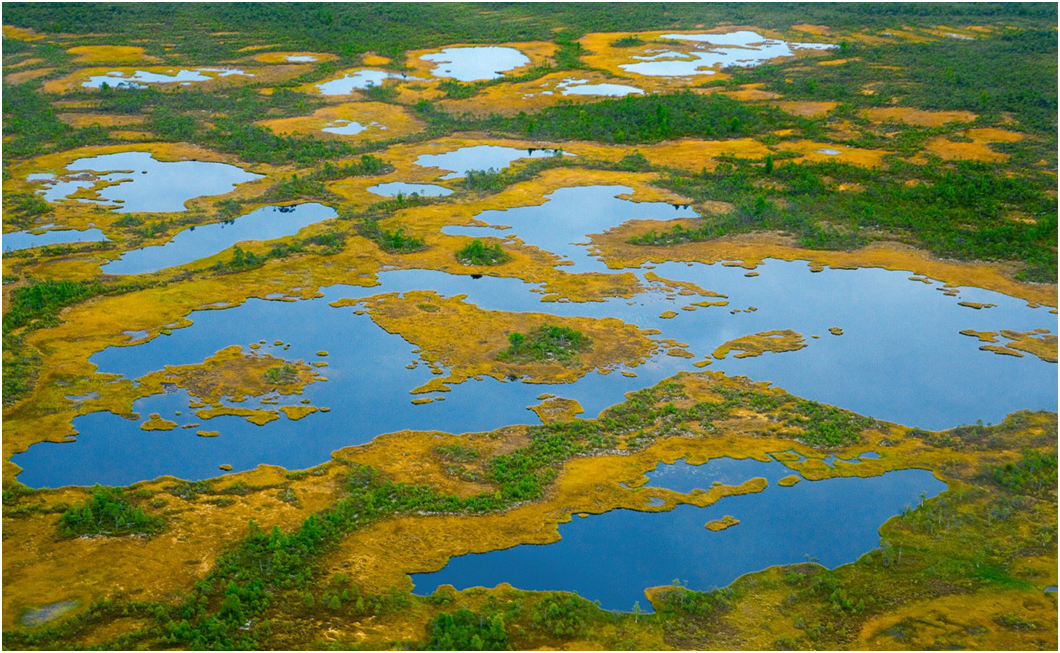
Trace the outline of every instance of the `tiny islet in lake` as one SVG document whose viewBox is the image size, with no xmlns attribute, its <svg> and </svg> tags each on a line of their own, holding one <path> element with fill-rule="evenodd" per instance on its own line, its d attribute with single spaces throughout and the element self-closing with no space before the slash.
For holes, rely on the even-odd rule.
<svg viewBox="0 0 1060 653">
<path fill-rule="evenodd" d="M 230 221 L 190 227 L 178 233 L 167 243 L 126 252 L 122 257 L 103 266 L 102 271 L 107 274 L 136 274 L 151 273 L 166 268 L 189 263 L 223 251 L 240 242 L 253 240 L 264 241 L 293 235 L 306 226 L 336 217 L 337 213 L 333 208 L 316 203 L 291 206 L 265 206 Z"/>
<path fill-rule="evenodd" d="M 520 51 L 510 47 L 484 46 L 482 47 L 460 47 L 446 48 L 439 52 L 422 55 L 421 59 L 439 64 L 431 70 L 431 74 L 437 77 L 452 78 L 462 82 L 480 81 L 502 77 L 505 72 L 530 63 L 530 59 Z"/>
<path fill-rule="evenodd" d="M 191 480 L 213 477 L 221 461 L 240 471 L 265 463 L 298 469 L 324 462 L 335 449 L 369 441 L 378 434 L 406 429 L 466 432 L 536 421 L 526 408 L 537 403 L 538 385 L 487 379 L 454 385 L 444 401 L 413 406 L 408 392 L 433 378 L 426 366 L 405 367 L 418 359 L 410 343 L 377 327 L 370 317 L 327 305 L 336 300 L 427 289 L 448 297 L 466 295 L 465 301 L 487 310 L 548 313 L 560 316 L 615 317 L 688 345 L 697 358 L 706 356 L 722 343 L 747 334 L 785 328 L 811 336 L 841 323 L 845 337 L 816 340 L 798 352 L 716 360 L 712 369 L 774 383 L 794 394 L 907 425 L 938 430 L 981 419 L 997 422 L 1015 409 L 1056 409 L 1055 368 L 1039 360 L 985 355 L 960 330 L 1056 329 L 1056 316 L 999 293 L 966 287 L 961 297 L 998 305 L 989 311 L 969 311 L 928 285 L 908 280 L 909 272 L 872 269 L 811 271 L 805 263 L 767 260 L 752 279 L 740 267 L 666 262 L 651 271 L 664 279 L 688 282 L 725 295 L 732 306 L 756 306 L 754 313 L 702 308 L 662 320 L 661 312 L 690 305 L 701 297 L 676 295 L 635 269 L 647 290 L 634 297 L 587 303 L 542 302 L 533 285 L 511 278 L 461 276 L 426 270 L 383 271 L 376 287 L 335 286 L 321 289 L 323 297 L 292 302 L 251 299 L 236 308 L 197 311 L 188 316 L 193 325 L 133 346 L 108 348 L 90 358 L 102 371 L 136 379 L 163 366 L 199 363 L 226 346 L 262 340 L 288 342 L 290 349 L 274 354 L 291 360 L 315 360 L 316 351 L 329 350 L 328 381 L 306 387 L 305 398 L 333 410 L 295 422 L 280 420 L 259 428 L 238 417 L 217 417 L 209 422 L 220 438 L 183 437 L 183 433 L 146 439 L 138 424 L 109 413 L 92 413 L 73 420 L 80 435 L 75 443 L 40 443 L 12 459 L 25 470 L 19 479 L 31 487 L 128 483 L 168 474 Z M 585 233 L 609 228 L 634 217 L 677 215 L 683 208 L 660 203 L 637 203 L 614 196 L 629 189 L 614 186 L 559 189 L 542 205 L 480 214 L 477 219 L 507 224 L 524 241 L 554 248 L 575 262 L 574 271 L 606 269 L 571 240 L 585 241 Z M 652 385 L 681 371 L 695 371 L 694 358 L 680 358 L 658 353 L 636 369 L 637 376 L 590 374 L 556 391 L 582 404 L 587 418 L 622 400 L 625 393 Z M 134 409 L 142 414 L 188 409 L 188 399 L 166 395 L 140 399 Z M 571 215 L 587 214 L 582 228 L 551 235 L 566 206 Z M 602 207 L 596 216 L 581 203 L 589 198 Z M 357 371 L 373 369 L 371 380 Z M 258 325 L 249 337 L 247 325 Z"/>
<path fill-rule="evenodd" d="M 888 519 L 947 488 L 927 470 L 897 470 L 875 477 L 834 478 L 782 487 L 772 480 L 792 474 L 792 470 L 776 462 L 753 465 L 723 459 L 709 461 L 701 467 L 724 466 L 721 483 L 736 486 L 756 476 L 771 478 L 763 492 L 725 497 L 707 508 L 681 504 L 669 512 L 653 513 L 621 509 L 559 525 L 560 541 L 545 545 L 520 545 L 508 549 L 453 557 L 441 571 L 412 575 L 416 594 L 429 595 L 442 583 L 461 589 L 478 586 L 493 587 L 503 581 L 523 590 L 572 591 L 611 610 L 630 611 L 636 602 L 649 607 L 642 590 L 672 584 L 675 577 L 691 590 L 706 591 L 727 586 L 742 575 L 776 565 L 796 564 L 813 558 L 828 569 L 851 562 L 879 545 L 879 527 Z M 657 487 L 681 491 L 687 488 L 705 489 L 695 466 L 680 464 L 673 470 L 657 470 L 644 488 Z M 734 515 L 740 524 L 718 532 L 703 525 L 727 515 Z"/>
<path fill-rule="evenodd" d="M 92 188 L 99 182 L 109 183 L 95 191 L 100 200 L 76 197 L 77 201 L 116 206 L 113 210 L 121 213 L 142 212 L 181 212 L 186 210 L 185 202 L 196 197 L 217 195 L 229 192 L 242 183 L 261 178 L 259 174 L 251 173 L 229 164 L 197 161 L 158 161 L 150 152 L 130 151 L 76 159 L 65 168 L 72 173 L 81 173 L 89 179 L 43 181 L 44 189 L 40 192 L 45 199 L 52 202 L 63 200 L 80 188 Z"/>
</svg>

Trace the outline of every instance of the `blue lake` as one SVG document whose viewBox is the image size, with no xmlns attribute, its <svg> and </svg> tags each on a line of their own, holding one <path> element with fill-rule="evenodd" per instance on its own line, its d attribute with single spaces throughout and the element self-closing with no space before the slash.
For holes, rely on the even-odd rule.
<svg viewBox="0 0 1060 653">
<path fill-rule="evenodd" d="M 727 586 L 742 575 L 772 566 L 815 560 L 829 569 L 848 563 L 879 546 L 879 527 L 887 520 L 921 501 L 922 492 L 930 499 L 945 490 L 947 485 L 925 470 L 900 470 L 869 478 L 837 478 L 782 487 L 772 481 L 762 493 L 726 497 L 705 508 L 683 505 L 664 513 L 618 510 L 573 520 L 558 527 L 562 540 L 550 545 L 522 545 L 504 550 L 453 557 L 440 572 L 412 574 L 415 594 L 428 595 L 445 583 L 460 589 L 479 586 L 493 587 L 503 582 L 523 590 L 574 591 L 610 610 L 630 611 L 635 603 L 650 611 L 643 589 L 672 584 L 675 578 L 691 590 L 706 591 Z M 710 531 L 704 525 L 728 515 L 735 517 L 739 523 L 723 531 Z M 758 463 L 777 470 L 768 472 L 774 478 L 792 474 L 791 470 L 777 463 Z M 673 485 L 682 489 L 690 485 L 677 474 Z M 754 476 L 737 476 L 735 485 Z"/>
<path fill-rule="evenodd" d="M 331 381 L 310 386 L 304 395 L 332 412 L 314 414 L 298 422 L 280 420 L 259 428 L 238 418 L 202 427 L 222 434 L 212 440 L 174 432 L 147 441 L 139 426 L 160 398 L 145 398 L 137 407 L 143 419 L 133 422 L 108 413 L 89 414 L 76 419 L 77 443 L 35 445 L 12 460 L 26 470 L 18 478 L 31 487 L 94 483 L 125 484 L 167 473 L 191 480 L 216 476 L 218 464 L 232 464 L 236 472 L 267 463 L 302 469 L 325 461 L 334 449 L 366 442 L 381 433 L 409 428 L 464 432 L 538 421 L 527 409 L 543 391 L 579 401 L 589 418 L 635 391 L 693 367 L 727 340 L 762 331 L 788 328 L 805 335 L 806 347 L 800 351 L 740 359 L 730 355 L 706 368 L 774 383 L 794 394 L 886 420 L 936 430 L 982 420 L 996 423 L 1013 410 L 1057 408 L 1056 367 L 1031 356 L 1016 358 L 979 351 L 979 341 L 959 334 L 959 330 L 1057 330 L 1057 316 L 998 293 L 965 287 L 956 298 L 937 291 L 939 286 L 910 281 L 908 272 L 875 269 L 811 271 L 806 263 L 769 260 L 750 278 L 742 267 L 667 262 L 651 270 L 665 279 L 695 283 L 726 298 L 680 295 L 634 269 L 645 289 L 634 297 L 587 303 L 541 302 L 542 288 L 516 279 L 463 276 L 423 270 L 381 271 L 377 287 L 336 286 L 322 289 L 322 298 L 287 302 L 252 298 L 239 307 L 192 312 L 193 326 L 99 352 L 90 359 L 102 371 L 134 379 L 165 366 L 198 363 L 226 346 L 282 339 L 291 348 L 273 352 L 287 359 L 313 361 L 318 350 L 331 352 L 322 371 Z M 424 364 L 407 370 L 419 357 L 402 337 L 383 332 L 368 316 L 327 304 L 339 298 L 359 298 L 428 289 L 491 310 L 545 313 L 560 316 L 616 317 L 687 345 L 694 358 L 679 358 L 660 352 L 633 370 L 637 377 L 592 372 L 572 384 L 553 386 L 487 379 L 454 386 L 442 401 L 413 406 L 409 392 L 434 378 Z M 578 244 L 565 250 L 575 229 L 553 238 L 560 198 L 569 203 L 575 222 L 591 211 L 573 192 L 597 193 L 590 188 L 557 190 L 543 206 L 480 214 L 479 219 L 514 225 L 519 237 L 579 262 L 565 269 L 605 269 Z M 681 208 L 616 200 L 608 206 L 609 221 L 681 212 Z M 957 305 L 958 300 L 996 304 L 995 308 L 976 310 Z M 696 308 L 693 301 L 728 299 L 729 305 Z M 608 220 L 589 217 L 590 229 L 602 229 Z M 830 335 L 829 327 L 843 328 L 843 336 Z M 135 458 L 114 453 L 136 448 Z M 678 313 L 671 319 L 662 318 L 664 310 Z"/>
<path fill-rule="evenodd" d="M 223 251 L 238 243 L 252 240 L 265 241 L 295 234 L 304 227 L 337 216 L 336 210 L 321 204 L 312 203 L 295 206 L 266 206 L 228 222 L 214 223 L 186 229 L 178 233 L 167 243 L 126 252 L 122 257 L 103 266 L 102 271 L 107 274 L 138 274 L 155 272 L 166 268 L 189 263 Z"/>
<path fill-rule="evenodd" d="M 242 183 L 263 177 L 261 175 L 247 172 L 233 165 L 212 162 L 190 161 L 159 161 L 149 152 L 124 152 L 77 159 L 68 165 L 67 170 L 87 179 L 41 181 L 45 186 L 41 194 L 49 201 L 60 201 L 80 188 L 92 188 L 99 182 L 109 183 L 97 190 L 99 200 L 79 198 L 78 201 L 107 205 L 116 205 L 113 210 L 120 213 L 141 212 L 179 212 L 187 210 L 184 203 L 195 197 L 217 195 L 229 192 Z"/>
</svg>

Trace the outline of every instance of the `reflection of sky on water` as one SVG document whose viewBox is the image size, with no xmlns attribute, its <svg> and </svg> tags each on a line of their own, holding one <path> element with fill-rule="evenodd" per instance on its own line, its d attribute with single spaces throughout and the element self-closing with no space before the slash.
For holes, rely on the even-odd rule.
<svg viewBox="0 0 1060 653">
<path fill-rule="evenodd" d="M 621 510 L 574 519 L 559 526 L 561 541 L 546 545 L 522 545 L 503 550 L 453 557 L 445 568 L 435 573 L 412 574 L 416 594 L 429 595 L 442 583 L 461 589 L 478 586 L 493 587 L 505 581 L 522 590 L 573 591 L 590 600 L 599 600 L 604 609 L 630 611 L 636 601 L 644 611 L 652 609 L 642 590 L 672 584 L 675 578 L 690 589 L 704 591 L 727 586 L 742 575 L 776 565 L 801 563 L 813 558 L 829 569 L 850 562 L 880 545 L 879 526 L 906 507 L 919 504 L 922 492 L 931 499 L 947 487 L 926 470 L 901 470 L 870 478 L 836 478 L 781 487 L 771 482 L 764 492 L 726 497 L 706 509 L 684 504 L 662 514 Z M 727 515 L 735 517 L 741 523 L 720 531 L 707 530 L 704 525 Z M 781 463 L 759 464 L 776 466 L 778 474 L 791 474 Z"/>
<path fill-rule="evenodd" d="M 229 463 L 238 471 L 266 462 L 296 469 L 323 462 L 336 448 L 366 442 L 381 433 L 409 428 L 462 432 L 537 421 L 527 409 L 543 391 L 580 401 L 588 418 L 623 399 L 624 393 L 650 386 L 680 371 L 696 371 L 693 365 L 729 339 L 764 331 L 789 328 L 806 336 L 806 349 L 742 359 L 730 355 L 706 368 L 771 382 L 796 395 L 890 421 L 936 430 L 976 421 L 997 422 L 1015 409 L 1056 409 L 1056 367 L 1030 356 L 1012 358 L 979 351 L 979 341 L 958 334 L 963 328 L 982 331 L 1056 329 L 1057 316 L 998 293 L 966 287 L 957 298 L 946 296 L 935 286 L 908 280 L 909 272 L 874 269 L 811 271 L 806 263 L 767 260 L 751 278 L 743 268 L 670 262 L 651 270 L 664 279 L 689 282 L 726 295 L 730 305 L 684 310 L 694 302 L 718 299 L 671 294 L 636 270 L 647 290 L 631 298 L 585 303 L 542 302 L 540 288 L 517 279 L 460 276 L 422 269 L 381 272 L 376 287 L 333 286 L 322 290 L 323 298 L 290 302 L 251 299 L 237 308 L 192 312 L 193 325 L 130 347 L 111 347 L 91 357 L 101 371 L 136 378 L 165 366 L 198 363 L 226 346 L 263 340 L 291 343 L 278 357 L 312 361 L 321 348 L 331 353 L 323 372 L 331 381 L 310 386 L 305 396 L 333 411 L 292 422 L 281 420 L 259 428 L 236 418 L 211 426 L 230 447 L 176 434 L 144 446 L 138 423 L 100 412 L 75 419 L 80 435 L 76 444 L 39 444 L 14 459 L 25 471 L 19 478 L 30 486 L 129 482 L 168 473 L 189 479 L 215 476 L 218 463 Z M 487 310 L 530 311 L 562 316 L 615 317 L 688 345 L 695 358 L 678 358 L 661 353 L 634 369 L 637 377 L 591 373 L 571 385 L 549 386 L 486 379 L 453 386 L 443 401 L 414 406 L 408 392 L 433 378 L 425 366 L 404 367 L 418 359 L 411 344 L 378 328 L 369 316 L 327 305 L 333 300 L 430 289 L 444 296 L 466 295 L 465 301 Z M 677 213 L 672 206 L 613 199 L 617 187 L 558 189 L 544 205 L 478 215 L 511 225 L 521 239 L 555 249 L 578 263 L 564 269 L 595 269 L 601 264 L 570 243 L 582 233 L 607 227 L 578 196 L 597 197 L 615 225 L 634 216 Z M 105 465 L 115 448 L 139 447 L 135 466 L 117 459 L 112 471 Z M 957 305 L 958 300 L 997 304 L 980 312 Z M 136 409 L 143 413 L 160 412 L 148 397 Z M 831 336 L 828 327 L 841 327 L 845 335 Z M 659 317 L 665 311 L 676 311 L 673 320 Z M 731 313 L 754 306 L 757 311 Z"/>
</svg>

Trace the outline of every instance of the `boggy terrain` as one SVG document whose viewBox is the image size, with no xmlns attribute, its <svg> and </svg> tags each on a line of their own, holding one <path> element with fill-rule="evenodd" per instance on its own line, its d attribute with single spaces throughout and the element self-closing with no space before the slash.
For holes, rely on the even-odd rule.
<svg viewBox="0 0 1060 653">
<path fill-rule="evenodd" d="M 461 6 L 457 5 L 71 6 L 7 3 L 4 17 L 3 500 L 5 648 L 844 649 L 1035 649 L 1057 647 L 1056 6 L 863 7 L 720 5 Z M 730 552 L 732 577 L 710 576 L 697 551 Z M 583 573 L 605 560 L 616 567 L 605 582 Z M 749 545 L 757 536 L 784 540 L 766 555 Z M 536 584 L 503 570 L 515 558 Z M 874 512 L 849 502 L 874 491 Z M 676 544 L 656 546 L 664 529 Z"/>
</svg>

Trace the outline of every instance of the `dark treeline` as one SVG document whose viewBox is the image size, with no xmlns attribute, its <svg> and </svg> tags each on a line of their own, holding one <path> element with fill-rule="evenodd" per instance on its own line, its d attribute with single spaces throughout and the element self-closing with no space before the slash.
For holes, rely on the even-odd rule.
<svg viewBox="0 0 1060 653">
<path fill-rule="evenodd" d="M 887 106 L 893 104 L 931 110 L 969 110 L 995 119 L 1004 111 L 1013 114 L 1022 129 L 1031 129 L 1050 139 L 1055 157 L 1057 106 L 1057 36 L 1054 29 L 1007 30 L 985 38 L 969 40 L 946 38 L 921 43 L 900 41 L 885 46 L 845 43 L 839 56 L 850 60 L 843 65 L 800 68 L 779 63 L 735 70 L 732 83 L 765 82 L 768 88 L 793 99 L 837 101 L 855 107 Z M 871 95 L 860 92 L 866 84 L 875 84 Z"/>
<path fill-rule="evenodd" d="M 1001 175 L 991 164 L 971 162 L 919 165 L 894 161 L 887 170 L 868 170 L 837 162 L 772 164 L 768 159 L 765 165 L 739 160 L 721 164 L 713 171 L 694 175 L 674 174 L 664 185 L 698 200 L 723 200 L 734 204 L 734 210 L 727 214 L 705 218 L 690 228 L 677 227 L 665 232 L 650 232 L 633 239 L 634 244 L 657 245 L 706 240 L 733 233 L 779 229 L 795 234 L 803 246 L 827 249 L 856 249 L 883 230 L 884 238 L 901 237 L 943 256 L 962 259 L 1022 261 L 1026 266 L 1020 277 L 1032 281 L 1056 282 L 1057 207 L 1041 180 Z M 842 182 L 864 186 L 862 191 L 834 190 Z M 1007 214 L 1016 210 L 1031 222 L 1012 220 Z"/>
<path fill-rule="evenodd" d="M 459 129 L 484 129 L 544 140 L 571 139 L 621 144 L 634 143 L 648 143 L 684 137 L 713 139 L 741 137 L 801 124 L 799 120 L 771 107 L 751 105 L 720 95 L 700 95 L 687 91 L 682 93 L 640 96 L 629 95 L 622 99 L 601 101 L 583 105 L 567 104 L 547 108 L 533 114 L 522 113 L 510 118 L 495 116 L 480 121 L 464 119 L 457 122 Z"/>
<path fill-rule="evenodd" d="M 348 56 L 368 51 L 394 54 L 412 48 L 429 47 L 458 42 L 497 42 L 554 39 L 553 28 L 567 28 L 574 32 L 688 28 L 707 23 L 755 24 L 762 27 L 782 29 L 798 23 L 825 23 L 838 27 L 890 27 L 1001 19 L 1014 24 L 1056 24 L 1056 4 L 962 3 L 923 3 L 851 4 L 839 12 L 830 6 L 808 3 L 759 3 L 735 4 L 674 3 L 546 3 L 529 5 L 514 3 L 451 4 L 411 3 L 376 4 L 362 3 L 222 3 L 61 3 L 57 4 L 5 3 L 5 23 L 51 33 L 118 35 L 127 39 L 174 40 L 178 52 L 216 55 L 231 52 L 256 39 L 292 47 L 312 43 L 314 47 Z M 209 35 L 217 32 L 236 32 L 222 37 Z"/>
</svg>

